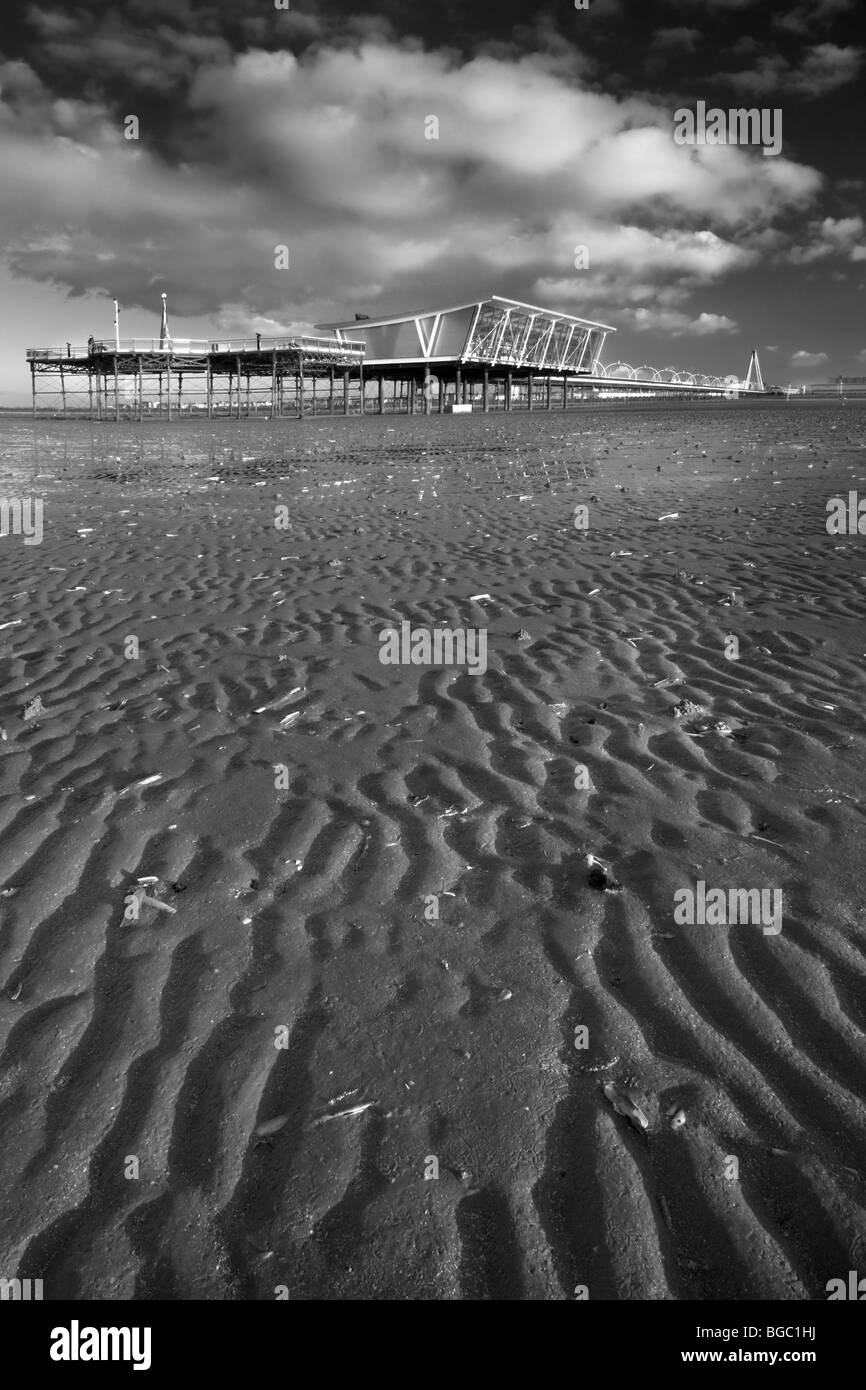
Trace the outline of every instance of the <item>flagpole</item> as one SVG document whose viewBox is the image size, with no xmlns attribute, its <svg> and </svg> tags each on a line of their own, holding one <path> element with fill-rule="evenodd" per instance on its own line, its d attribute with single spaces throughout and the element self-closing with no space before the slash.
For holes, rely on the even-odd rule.
<svg viewBox="0 0 866 1390">
<path fill-rule="evenodd" d="M 119 352 L 120 341 L 119 338 L 119 309 L 118 302 L 115 298 L 114 302 L 115 320 L 115 341 L 116 351 Z"/>
</svg>

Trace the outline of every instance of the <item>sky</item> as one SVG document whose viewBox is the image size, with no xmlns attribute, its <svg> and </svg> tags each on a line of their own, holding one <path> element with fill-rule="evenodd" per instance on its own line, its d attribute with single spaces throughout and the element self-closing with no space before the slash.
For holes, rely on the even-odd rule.
<svg viewBox="0 0 866 1390">
<path fill-rule="evenodd" d="M 135 0 L 108 7 L 103 0 L 41 1 L 7 8 L 0 34 L 0 406 L 30 400 L 25 350 L 113 335 L 113 298 L 118 299 L 123 337 L 158 335 L 162 291 L 175 337 L 272 335 L 333 320 L 466 302 L 494 293 L 612 324 L 603 360 L 744 376 L 752 346 L 758 346 L 765 380 L 783 385 L 866 373 L 866 115 L 861 0 L 805 0 L 780 9 L 769 0 L 577 0 L 533 5 L 506 0 L 382 0 L 374 10 L 345 0 Z M 677 111 L 755 107 L 781 113 L 782 151 L 768 157 L 758 144 L 680 144 L 673 138 Z"/>
</svg>

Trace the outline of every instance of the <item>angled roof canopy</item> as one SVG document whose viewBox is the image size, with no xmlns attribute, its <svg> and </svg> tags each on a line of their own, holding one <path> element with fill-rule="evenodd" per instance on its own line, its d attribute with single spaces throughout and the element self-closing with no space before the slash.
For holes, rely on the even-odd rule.
<svg viewBox="0 0 866 1390">
<path fill-rule="evenodd" d="M 615 331 L 612 327 L 560 311 L 545 309 L 496 295 L 469 303 L 365 319 L 356 319 L 317 325 L 319 330 L 334 332 L 339 341 L 346 334 L 365 343 L 367 365 L 461 362 L 529 368 L 558 372 L 592 372 L 600 356 L 607 333 Z"/>
</svg>

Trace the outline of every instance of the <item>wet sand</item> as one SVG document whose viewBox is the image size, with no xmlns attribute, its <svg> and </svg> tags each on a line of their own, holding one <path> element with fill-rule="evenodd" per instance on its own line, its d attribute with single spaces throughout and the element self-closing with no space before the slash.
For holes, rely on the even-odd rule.
<svg viewBox="0 0 866 1390">
<path fill-rule="evenodd" d="M 124 426 L 0 420 L 0 496 L 44 497 L 44 542 L 0 541 L 2 694 L 0 776 L 0 1275 L 44 1278 L 46 1299 L 569 1299 L 584 1285 L 591 1299 L 824 1299 L 826 1281 L 863 1266 L 866 1015 L 863 680 L 866 537 L 826 534 L 826 500 L 866 486 L 866 410 L 836 403 L 592 409 L 565 414 Z M 380 663 L 379 633 L 401 623 L 487 629 L 487 672 Z M 673 894 L 702 880 L 710 886 L 783 890 L 783 927 L 676 925 Z M 125 896 L 142 876 L 174 915 L 143 905 L 138 922 L 123 923 Z M 627 1089 L 648 1127 L 616 1112 L 604 1085 Z M 620 887 L 594 887 L 589 854 Z"/>
</svg>

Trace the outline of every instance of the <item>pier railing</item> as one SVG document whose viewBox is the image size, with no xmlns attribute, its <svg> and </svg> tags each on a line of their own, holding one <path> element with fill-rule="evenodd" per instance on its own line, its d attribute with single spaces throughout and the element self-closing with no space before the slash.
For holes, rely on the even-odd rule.
<svg viewBox="0 0 866 1390">
<path fill-rule="evenodd" d="M 112 340 L 95 340 L 92 345 L 67 344 L 53 348 L 28 348 L 25 353 L 28 360 L 86 359 L 90 356 L 109 355 L 161 354 L 175 356 L 283 351 L 297 351 L 337 357 L 356 356 L 362 361 L 365 353 L 365 344 L 360 341 L 301 335 L 282 337 L 261 337 L 257 339 L 197 339 L 173 338 L 166 344 L 158 339 L 132 338 L 120 339 L 118 343 Z"/>
</svg>

